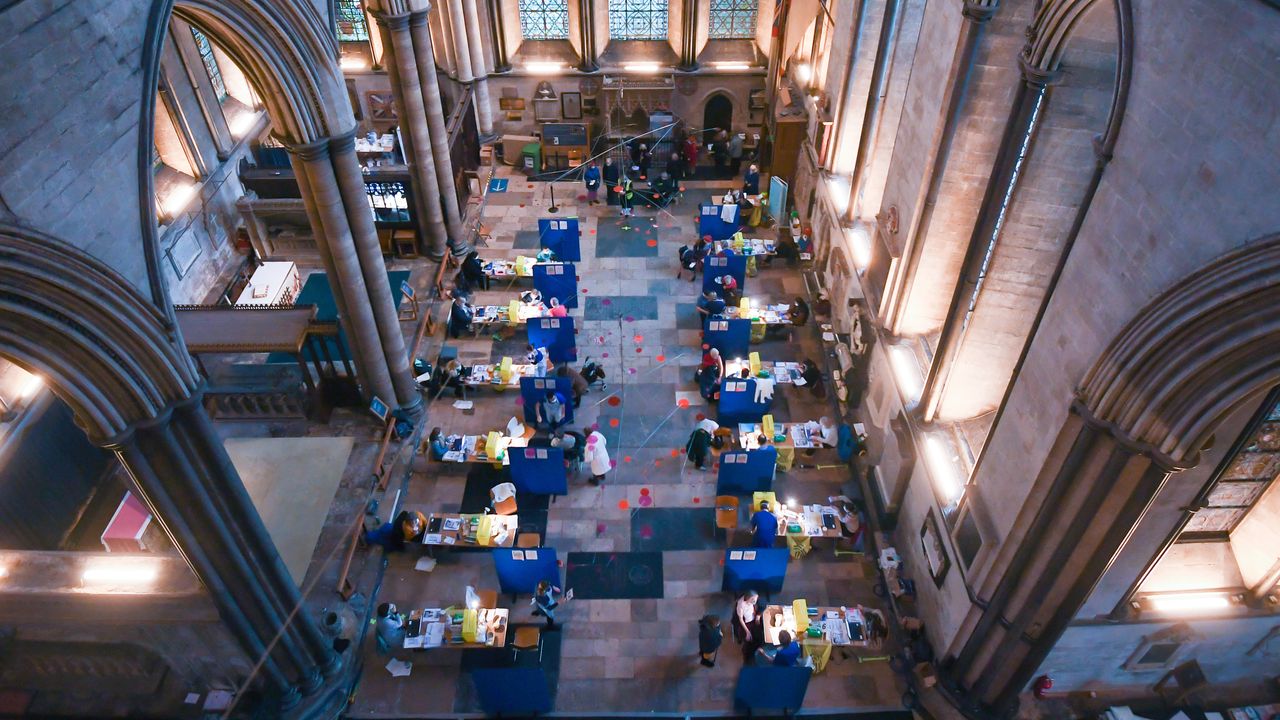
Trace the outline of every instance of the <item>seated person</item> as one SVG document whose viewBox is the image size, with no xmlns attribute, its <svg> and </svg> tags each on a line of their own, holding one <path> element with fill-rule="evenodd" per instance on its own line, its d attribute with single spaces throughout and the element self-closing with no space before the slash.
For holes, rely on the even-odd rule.
<svg viewBox="0 0 1280 720">
<path fill-rule="evenodd" d="M 445 365 L 437 367 L 434 371 L 428 387 L 433 396 L 446 388 L 453 388 L 455 397 L 460 399 L 463 395 L 464 385 L 463 366 L 454 358 L 448 361 Z"/>
<path fill-rule="evenodd" d="M 384 646 L 389 650 L 399 649 L 403 646 L 406 630 L 404 617 L 397 610 L 396 606 L 391 603 L 383 603 L 377 607 L 376 636 L 379 644 Z"/>
<path fill-rule="evenodd" d="M 739 301 L 739 287 L 736 278 L 729 274 L 725 274 L 716 279 L 717 284 L 721 287 L 724 297 L 724 302 L 728 305 L 737 305 Z"/>
<path fill-rule="evenodd" d="M 773 665 L 783 667 L 795 667 L 798 665 L 801 652 L 801 646 L 793 637 L 790 632 L 786 630 L 782 630 L 779 634 L 779 648 L 775 653 L 773 657 Z"/>
<path fill-rule="evenodd" d="M 831 418 L 824 416 L 819 419 L 819 429 L 817 434 L 813 436 L 813 441 L 825 447 L 836 447 L 838 443 L 838 427 Z"/>
<path fill-rule="evenodd" d="M 708 290 L 699 298 L 696 304 L 697 311 L 704 320 L 714 315 L 720 314 L 724 312 L 726 305 L 716 292 Z"/>
<path fill-rule="evenodd" d="M 566 308 L 560 303 L 559 299 L 554 297 L 550 299 L 549 316 L 560 318 L 566 317 L 568 313 Z"/>
<path fill-rule="evenodd" d="M 418 511 L 401 511 L 394 522 L 395 528 L 404 542 L 415 542 L 421 540 L 426 530 L 427 523 L 425 515 Z"/>
<path fill-rule="evenodd" d="M 472 250 L 462 262 L 460 274 L 468 286 L 489 290 L 490 277 L 485 273 L 482 262 L 479 257 L 477 252 Z"/>
<path fill-rule="evenodd" d="M 445 454 L 449 451 L 449 447 L 440 427 L 434 427 L 429 436 L 428 443 L 431 459 L 437 461 L 442 460 Z"/>
<path fill-rule="evenodd" d="M 853 500 L 846 496 L 838 496 L 828 497 L 828 501 L 836 510 L 840 519 L 842 536 L 855 552 L 862 552 L 865 532 L 860 508 Z"/>
<path fill-rule="evenodd" d="M 543 248 L 536 254 L 535 259 L 537 263 L 556 262 L 557 260 L 557 256 L 555 252 L 549 248 Z"/>
<path fill-rule="evenodd" d="M 786 260 L 789 265 L 794 265 L 799 258 L 800 251 L 794 239 L 787 228 L 781 228 L 778 233 L 778 240 L 775 247 L 775 252 L 778 257 Z"/>
<path fill-rule="evenodd" d="M 553 390 L 548 390 L 537 406 L 537 419 L 540 426 L 545 426 L 547 430 L 554 432 L 565 422 L 567 401 L 562 394 Z"/>
<path fill-rule="evenodd" d="M 456 339 L 464 332 L 471 332 L 471 326 L 474 315 L 474 311 L 468 301 L 455 290 L 453 304 L 451 308 L 448 324 L 448 331 L 451 337 Z"/>
<path fill-rule="evenodd" d="M 794 326 L 799 327 L 806 325 L 810 315 L 810 308 L 806 301 L 800 297 L 796 297 L 788 311 L 789 316 L 791 321 Z"/>
</svg>

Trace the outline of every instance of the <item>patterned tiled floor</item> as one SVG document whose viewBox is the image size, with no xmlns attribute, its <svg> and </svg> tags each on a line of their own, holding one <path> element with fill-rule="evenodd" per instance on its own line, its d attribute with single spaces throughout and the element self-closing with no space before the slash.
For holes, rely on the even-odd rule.
<svg viewBox="0 0 1280 720">
<path fill-rule="evenodd" d="M 697 511 L 714 503 L 715 474 L 686 466 L 681 449 L 704 406 L 691 376 L 700 358 L 698 325 L 692 311 L 700 284 L 675 279 L 677 248 L 695 240 L 696 197 L 707 197 L 727 183 L 689 182 L 689 198 L 666 211 L 642 210 L 634 231 L 621 231 L 616 208 L 586 205 L 575 182 L 554 185 L 561 218 L 576 213 L 583 231 L 579 289 L 586 301 L 571 313 L 579 320 L 579 357 L 599 361 L 608 373 L 608 390 L 592 389 L 577 412 L 576 427 L 600 426 L 616 465 L 603 487 L 588 486 L 585 475 L 571 479 L 569 493 L 549 506 L 545 545 L 555 548 L 563 564 L 570 552 L 662 551 L 662 599 L 573 600 L 563 606 L 558 642 L 547 647 L 541 662 L 552 680 L 556 713 L 734 713 L 732 698 L 741 660 L 734 641 L 727 638 L 715 669 L 701 668 L 696 659 L 696 620 L 710 611 L 729 621 L 732 598 L 720 590 L 724 536 L 708 539 Z M 412 676 L 392 679 L 368 634 L 363 675 L 350 717 L 437 717 L 481 711 L 467 669 L 484 662 L 508 662 L 506 652 L 465 658 L 454 650 L 395 654 L 414 662 Z M 392 601 L 405 608 L 461 603 L 465 586 L 497 588 L 492 560 L 486 552 L 446 552 L 432 573 L 416 572 L 417 549 L 391 557 L 376 602 Z M 825 672 L 811 679 L 804 710 L 842 712 L 898 708 L 904 686 L 885 661 L 836 654 Z M 830 547 L 817 540 L 812 554 L 790 564 L 780 602 L 804 597 L 812 604 L 881 606 L 872 591 L 875 573 L 870 560 L 833 556 Z M 483 217 L 492 234 L 482 257 L 509 257 L 530 253 L 526 234 L 548 206 L 550 185 L 513 176 L 507 193 L 489 195 Z M 515 394 L 484 390 L 477 397 L 473 416 L 454 409 L 448 396 L 431 404 L 429 424 L 456 432 L 479 433 L 502 426 L 519 409 Z M 457 511 L 467 481 L 464 469 L 418 461 L 403 504 L 429 510 Z M 847 468 L 796 468 L 774 481 L 778 494 L 806 504 L 847 491 Z M 766 360 L 797 360 L 821 355 L 816 329 L 812 325 L 752 347 Z M 778 302 L 802 293 L 805 285 L 796 270 L 767 268 L 746 283 L 751 296 Z M 781 421 L 815 419 L 828 411 L 825 403 L 785 386 L 774 400 L 774 416 Z M 488 335 L 455 341 L 463 361 L 497 358 L 523 348 L 523 333 L 497 343 Z M 518 283 L 478 293 L 478 303 L 506 303 L 524 285 Z M 514 623 L 533 622 L 527 594 L 511 605 Z M 747 542 L 747 533 L 739 530 L 734 542 Z M 601 227 L 609 247 L 601 254 Z"/>
</svg>

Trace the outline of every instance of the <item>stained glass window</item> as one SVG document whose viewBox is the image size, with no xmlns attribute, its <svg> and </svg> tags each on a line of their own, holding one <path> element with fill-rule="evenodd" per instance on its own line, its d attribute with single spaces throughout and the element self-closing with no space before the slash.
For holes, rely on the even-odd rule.
<svg viewBox="0 0 1280 720">
<path fill-rule="evenodd" d="M 710 0 L 709 37 L 713 39 L 748 39 L 755 37 L 758 0 Z"/>
<path fill-rule="evenodd" d="M 336 0 L 336 16 L 337 36 L 338 42 L 363 42 L 369 40 L 368 28 L 361 0 Z"/>
<path fill-rule="evenodd" d="M 192 26 L 191 31 L 200 56 L 217 97 L 220 102 L 226 99 L 228 95 L 224 81 L 213 50 L 212 44 L 204 33 Z"/>
<path fill-rule="evenodd" d="M 661 40 L 667 38 L 668 28 L 668 3 L 664 0 L 609 0 L 608 10 L 609 18 L 610 38 L 620 40 Z"/>
<path fill-rule="evenodd" d="M 555 40 L 568 38 L 568 7 L 567 0 L 519 0 L 519 14 L 522 36 L 529 40 Z"/>
</svg>

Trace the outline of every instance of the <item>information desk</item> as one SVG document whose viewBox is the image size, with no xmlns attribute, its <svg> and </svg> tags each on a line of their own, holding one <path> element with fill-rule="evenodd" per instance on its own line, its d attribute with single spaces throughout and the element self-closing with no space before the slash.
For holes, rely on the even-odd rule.
<svg viewBox="0 0 1280 720">
<path fill-rule="evenodd" d="M 507 382 L 502 382 L 499 371 L 500 364 L 471 365 L 463 379 L 463 383 L 470 387 L 495 386 L 505 388 L 517 388 L 521 377 L 534 377 L 536 368 L 533 364 L 512 364 L 510 368 L 511 373 Z"/>
<path fill-rule="evenodd" d="M 500 279 L 531 278 L 533 265 L 537 262 L 535 258 L 522 256 L 512 260 L 495 260 L 482 262 L 482 268 L 485 274 L 493 279 Z"/>
<path fill-rule="evenodd" d="M 761 323 L 767 326 L 774 326 L 791 325 L 792 321 L 789 314 L 790 305 L 785 303 L 760 306 L 749 300 L 749 309 L 744 312 L 740 306 L 728 306 L 723 314 L 730 319 L 749 319 L 756 323 Z"/>
<path fill-rule="evenodd" d="M 403 645 L 404 649 L 470 649 L 505 646 L 510 610 L 503 608 L 482 608 L 477 610 L 426 608 L 411 611 L 406 624 L 406 635 Z"/>
<path fill-rule="evenodd" d="M 508 465 L 507 448 L 527 447 L 536 430 L 531 426 L 526 425 L 521 436 L 512 437 L 500 432 L 497 438 L 496 459 L 487 447 L 489 435 L 450 435 L 446 437 L 446 443 L 450 449 L 441 460 L 446 462 L 492 464 Z M 421 451 L 430 454 L 430 449 L 425 439 Z"/>
<path fill-rule="evenodd" d="M 518 515 L 508 515 L 442 513 L 429 513 L 426 530 L 423 536 L 422 544 L 430 546 L 497 547 L 513 547 L 518 526 Z"/>
<path fill-rule="evenodd" d="M 774 241 L 757 238 L 744 238 L 740 246 L 734 238 L 726 239 L 713 241 L 712 254 L 717 254 L 729 248 L 738 253 L 747 256 L 773 255 L 777 252 Z"/>
<path fill-rule="evenodd" d="M 473 318 L 473 325 L 482 326 L 493 324 L 522 324 L 533 318 L 550 317 L 549 309 L 541 302 L 533 303 L 517 302 L 517 317 L 512 321 L 509 305 L 502 305 L 476 306 Z"/>
<path fill-rule="evenodd" d="M 820 435 L 820 424 L 814 421 L 795 423 L 774 423 L 775 437 L 766 437 L 766 445 L 772 445 L 780 450 L 786 448 L 798 448 L 805 449 L 825 447 L 818 442 Z M 738 427 L 738 443 L 743 450 L 751 450 L 760 448 L 759 437 L 762 433 L 761 423 L 740 423 Z M 777 440 L 778 435 L 785 437 L 782 441 Z"/>
<path fill-rule="evenodd" d="M 779 384 L 793 384 L 799 387 L 806 384 L 802 377 L 801 362 L 787 362 L 762 361 L 759 369 L 765 371 Z M 725 362 L 725 376 L 731 378 L 739 376 L 742 370 L 750 368 L 749 361 L 737 358 Z"/>
<path fill-rule="evenodd" d="M 794 605 L 768 605 L 762 613 L 763 637 L 766 644 L 779 645 L 779 632 L 786 630 L 797 640 L 820 639 L 837 646 L 866 647 L 869 643 L 869 631 L 866 618 L 866 612 L 878 612 L 855 606 L 843 609 L 839 607 L 808 607 L 804 623 L 806 632 L 798 633 Z M 808 628 L 817 628 L 812 633 Z"/>
</svg>

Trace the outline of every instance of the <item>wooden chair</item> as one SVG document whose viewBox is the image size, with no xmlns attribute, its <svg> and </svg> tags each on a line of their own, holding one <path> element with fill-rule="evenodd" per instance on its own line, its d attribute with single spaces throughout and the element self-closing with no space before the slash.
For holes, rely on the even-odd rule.
<svg viewBox="0 0 1280 720">
<path fill-rule="evenodd" d="M 481 589 L 476 591 L 480 599 L 480 608 L 487 609 L 497 609 L 498 591 L 490 589 Z"/>
<path fill-rule="evenodd" d="M 510 483 L 503 483 L 490 489 L 490 497 L 495 514 L 500 515 L 515 515 L 517 512 L 517 501 L 514 492 L 514 486 Z M 500 501 L 496 499 L 497 496 L 495 491 L 504 485 L 510 485 L 509 491 L 511 495 Z"/>
<path fill-rule="evenodd" d="M 542 657 L 541 634 L 541 628 L 534 626 L 519 626 L 515 631 L 511 645 L 513 649 L 513 662 L 518 660 L 520 650 L 538 650 L 538 664 L 540 665 Z"/>
<path fill-rule="evenodd" d="M 730 543 L 739 522 L 739 498 L 729 495 L 716 496 L 715 506 L 716 512 L 716 524 L 717 528 L 725 530 L 726 538 L 726 543 Z"/>
<path fill-rule="evenodd" d="M 523 549 L 530 548 L 534 549 L 542 547 L 541 537 L 538 533 L 532 532 L 519 531 L 516 538 L 516 547 Z"/>
</svg>

